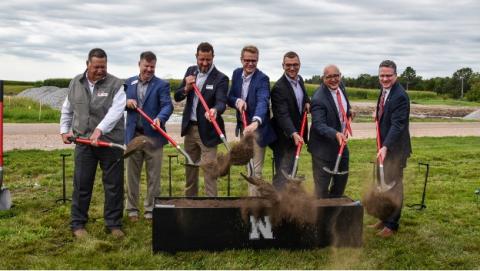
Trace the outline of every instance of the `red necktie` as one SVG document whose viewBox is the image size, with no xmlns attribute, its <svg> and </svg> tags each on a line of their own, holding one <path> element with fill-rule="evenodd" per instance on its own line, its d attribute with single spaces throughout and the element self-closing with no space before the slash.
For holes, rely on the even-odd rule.
<svg viewBox="0 0 480 271">
<path fill-rule="evenodd" d="M 382 116 L 384 111 L 384 103 L 385 99 L 386 91 L 382 91 L 382 94 L 380 98 L 378 114 L 378 118 L 379 120 Z"/>
<path fill-rule="evenodd" d="M 341 113 L 341 119 L 340 117 L 341 123 L 345 125 L 345 130 L 342 132 L 346 134 L 347 136 L 347 131 L 351 136 L 352 134 L 352 132 L 349 121 L 347 121 L 347 117 L 345 109 L 344 109 L 339 89 L 337 89 L 336 93 L 337 101 L 340 113 Z"/>
<path fill-rule="evenodd" d="M 339 110 L 341 114 L 341 118 L 340 119 L 342 123 L 345 123 L 346 119 L 347 119 L 345 110 L 344 109 L 340 93 L 340 92 L 337 88 L 336 94 Z"/>
</svg>

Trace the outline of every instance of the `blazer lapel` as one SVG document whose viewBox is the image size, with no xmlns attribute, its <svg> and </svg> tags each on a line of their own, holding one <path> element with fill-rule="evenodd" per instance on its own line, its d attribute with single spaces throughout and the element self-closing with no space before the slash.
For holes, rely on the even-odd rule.
<svg viewBox="0 0 480 271">
<path fill-rule="evenodd" d="M 289 90 L 287 94 L 289 97 L 288 101 L 289 100 L 293 101 L 294 105 L 295 109 L 296 107 L 296 112 L 300 112 L 300 110 L 298 107 L 296 96 L 293 88 L 290 82 L 284 73 L 283 78 L 283 82 L 287 89 Z"/>
<path fill-rule="evenodd" d="M 326 96 L 328 101 L 330 105 L 334 110 L 337 122 L 340 124 L 339 111 L 333 98 L 329 88 L 326 86 L 322 84 L 322 87 L 324 91 L 325 96 Z"/>
<path fill-rule="evenodd" d="M 153 88 L 155 87 L 156 82 L 156 78 L 157 77 L 153 76 L 148 85 L 145 96 L 143 103 L 144 104 L 145 104 L 149 97 L 151 93 Z"/>
</svg>

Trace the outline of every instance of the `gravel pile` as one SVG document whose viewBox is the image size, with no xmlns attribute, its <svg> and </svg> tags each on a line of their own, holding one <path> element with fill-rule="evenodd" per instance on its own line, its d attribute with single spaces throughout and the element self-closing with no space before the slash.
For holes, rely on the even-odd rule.
<svg viewBox="0 0 480 271">
<path fill-rule="evenodd" d="M 29 98 L 35 101 L 41 102 L 42 104 L 46 104 L 56 109 L 60 110 L 63 103 L 66 97 L 68 92 L 68 88 L 60 88 L 53 86 L 42 86 L 44 87 L 27 89 L 16 95 L 19 97 L 24 97 Z"/>
<path fill-rule="evenodd" d="M 467 119 L 476 120 L 480 119 L 480 110 L 476 110 L 478 111 L 475 111 L 471 113 L 464 117 L 464 119 Z"/>
<path fill-rule="evenodd" d="M 68 92 L 68 88 L 60 88 L 53 86 L 42 86 L 44 87 L 27 89 L 16 95 L 19 97 L 24 97 L 32 99 L 32 100 L 41 102 L 42 104 L 46 104 L 57 110 L 61 110 L 62 105 L 66 97 Z M 169 118 L 169 122 L 181 123 L 182 119 L 182 115 L 177 114 L 173 113 Z"/>
</svg>

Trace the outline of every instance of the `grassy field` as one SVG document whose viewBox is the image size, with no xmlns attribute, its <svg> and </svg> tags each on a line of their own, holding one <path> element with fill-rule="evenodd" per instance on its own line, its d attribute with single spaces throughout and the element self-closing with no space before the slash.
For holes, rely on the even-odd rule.
<svg viewBox="0 0 480 271">
<path fill-rule="evenodd" d="M 4 94 L 7 95 L 16 95 L 23 91 L 23 90 L 35 87 L 34 85 L 10 85 L 6 84 L 5 86 L 4 84 Z"/>
<path fill-rule="evenodd" d="M 413 154 L 405 171 L 405 204 L 420 203 L 425 171 L 418 166 L 418 162 L 429 162 L 431 167 L 426 200 L 427 209 L 419 211 L 404 207 L 400 230 L 394 238 L 386 240 L 378 239 L 370 229 L 364 228 L 364 243 L 362 248 L 330 248 L 294 251 L 277 249 L 261 250 L 232 250 L 221 252 L 208 252 L 202 251 L 171 254 L 151 254 L 151 224 L 142 220 L 135 225 L 125 220 L 124 226 L 127 236 L 122 240 L 116 240 L 104 232 L 103 213 L 103 191 L 101 181 L 97 178 L 90 210 L 90 223 L 86 226 L 92 237 L 80 241 L 74 240 L 69 229 L 70 204 L 63 205 L 54 201 L 62 195 L 61 153 L 72 153 L 68 150 L 58 151 L 8 151 L 5 160 L 5 183 L 13 194 L 14 207 L 10 210 L 0 212 L 0 241 L 1 269 L 480 269 L 480 199 L 473 192 L 480 187 L 480 137 L 450 137 L 446 138 L 413 138 Z M 371 161 L 374 155 L 375 144 L 373 140 L 351 140 L 350 144 L 351 158 L 350 178 L 346 194 L 354 199 L 360 199 L 365 186 L 371 182 Z M 239 173 L 244 168 L 234 167 L 232 173 L 232 196 L 245 196 L 247 184 L 240 179 Z M 184 180 L 183 168 L 174 161 L 173 195 L 183 196 Z M 306 188 L 312 190 L 311 160 L 304 149 L 299 170 L 307 179 Z M 164 156 L 162 196 L 168 195 L 167 155 Z M 67 158 L 67 192 L 69 196 L 72 190 L 72 157 Z M 219 179 L 219 196 L 227 196 L 226 179 Z M 271 171 L 270 162 L 271 152 L 267 151 L 265 177 L 270 179 Z M 376 220 L 366 214 L 363 225 L 371 224 Z M 176 152 L 168 146 L 165 151 L 169 154 Z"/>
<path fill-rule="evenodd" d="M 46 104 L 41 105 L 37 102 L 27 98 L 11 96 L 4 97 L 4 122 L 9 123 L 33 123 L 37 122 L 46 123 L 58 123 L 60 118 L 60 111 L 52 108 Z"/>
</svg>

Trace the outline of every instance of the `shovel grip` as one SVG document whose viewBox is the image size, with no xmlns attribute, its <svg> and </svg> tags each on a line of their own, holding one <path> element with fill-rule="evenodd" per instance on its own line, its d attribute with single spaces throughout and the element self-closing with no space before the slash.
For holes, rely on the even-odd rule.
<svg viewBox="0 0 480 271">
<path fill-rule="evenodd" d="M 248 125 L 247 118 L 245 110 L 244 109 L 241 113 L 242 122 L 244 130 Z"/>
<path fill-rule="evenodd" d="M 149 122 L 154 128 L 176 148 L 178 145 L 166 132 L 149 117 L 144 111 L 137 107 L 136 110 L 139 114 Z"/>
<path fill-rule="evenodd" d="M 207 104 L 203 96 L 195 83 L 192 85 L 195 92 L 206 112 L 208 112 L 211 122 L 215 129 L 217 133 L 220 137 L 224 136 L 216 120 L 213 115 L 210 111 L 210 109 Z"/>
</svg>

